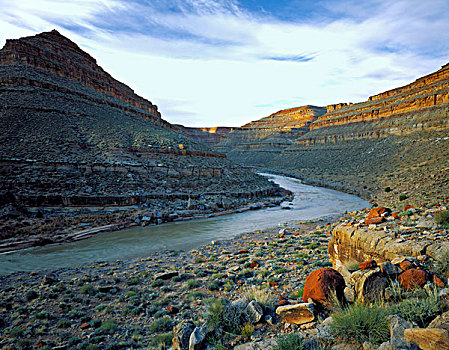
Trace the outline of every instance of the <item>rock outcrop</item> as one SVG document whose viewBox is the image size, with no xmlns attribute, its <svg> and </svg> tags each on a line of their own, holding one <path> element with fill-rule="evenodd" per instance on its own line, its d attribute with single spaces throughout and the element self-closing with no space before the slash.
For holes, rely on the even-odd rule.
<svg viewBox="0 0 449 350">
<path fill-rule="evenodd" d="M 75 220 L 69 225 L 67 217 L 79 217 L 94 226 L 116 223 L 123 224 L 130 221 L 155 223 L 172 220 L 180 216 L 226 210 L 243 206 L 249 201 L 258 201 L 265 197 L 282 195 L 279 188 L 259 176 L 228 161 L 225 155 L 211 150 L 208 146 L 193 140 L 174 126 L 163 120 L 155 105 L 134 93 L 132 89 L 114 79 L 100 67 L 92 57 L 55 30 L 16 40 L 8 40 L 0 53 L 0 199 L 0 213 L 5 212 L 2 208 L 13 207 L 0 217 L 0 238 L 26 236 L 32 232 L 62 233 L 62 227 L 81 224 Z M 128 214 L 138 209 L 144 211 L 137 216 Z M 16 225 L 21 216 L 29 223 Z M 14 218 L 7 213 L 19 213 Z"/>
</svg>

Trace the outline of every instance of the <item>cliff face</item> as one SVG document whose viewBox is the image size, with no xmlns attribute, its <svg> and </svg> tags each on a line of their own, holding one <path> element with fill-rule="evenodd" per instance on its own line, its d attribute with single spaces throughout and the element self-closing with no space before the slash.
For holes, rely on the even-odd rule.
<svg viewBox="0 0 449 350">
<path fill-rule="evenodd" d="M 5 206 L 16 206 L 33 217 L 37 212 L 45 220 L 70 211 L 70 215 L 79 216 L 81 212 L 97 213 L 107 207 L 107 213 L 120 211 L 121 220 L 129 220 L 129 206 L 146 208 L 147 214 L 157 222 L 175 217 L 186 210 L 189 197 L 189 211 L 208 212 L 244 205 L 245 200 L 280 194 L 279 189 L 264 179 L 228 161 L 225 155 L 214 152 L 207 146 L 195 141 L 161 118 L 156 106 L 134 93 L 132 89 L 114 79 L 97 65 L 96 61 L 74 43 L 57 32 L 53 31 L 17 40 L 8 40 L 0 54 L 0 238 L 20 231 L 9 222 L 11 210 L 3 210 Z M 126 210 L 118 206 L 128 206 Z"/>
<path fill-rule="evenodd" d="M 230 127 L 188 127 L 181 125 L 176 125 L 182 132 L 186 134 L 191 138 L 198 141 L 210 146 L 214 146 L 223 141 L 226 140 L 228 134 L 236 128 Z"/>
<path fill-rule="evenodd" d="M 0 53 L 0 66 L 21 64 L 24 68 L 33 67 L 45 72 L 52 73 L 60 77 L 66 77 L 81 83 L 85 86 L 90 86 L 96 90 L 118 98 L 132 106 L 136 107 L 143 110 L 142 116 L 161 121 L 161 116 L 156 106 L 143 98 L 135 94 L 133 90 L 124 84 L 116 80 L 103 70 L 90 55 L 80 49 L 76 44 L 65 37 L 55 30 L 49 32 L 45 32 L 32 37 L 23 38 L 16 40 L 7 40 L 5 45 Z M 33 86 L 40 86 L 39 81 L 32 80 L 24 81 L 27 77 L 22 78 L 11 76 L 7 82 L 3 78 L 2 85 L 8 83 L 12 86 L 18 83 L 24 83 Z"/>
<path fill-rule="evenodd" d="M 232 131 L 228 136 L 226 141 L 217 145 L 217 149 L 224 150 L 230 159 L 239 162 L 290 173 L 318 184 L 322 184 L 341 189 L 354 189 L 357 193 L 368 197 L 374 194 L 380 199 L 387 198 L 381 187 L 391 185 L 400 187 L 407 183 L 404 179 L 412 179 L 411 184 L 422 179 L 421 190 L 417 190 L 415 186 L 404 187 L 403 191 L 416 194 L 416 200 L 422 200 L 427 196 L 443 199 L 449 194 L 447 189 L 437 187 L 440 194 L 436 194 L 434 187 L 428 179 L 432 173 L 432 180 L 440 176 L 446 179 L 449 151 L 449 63 L 439 70 L 423 77 L 408 85 L 370 97 L 367 101 L 353 104 L 341 103 L 327 106 L 323 113 L 323 108 L 314 108 L 315 115 L 304 119 L 304 124 L 298 127 L 291 126 L 291 119 L 276 118 L 279 112 L 255 122 L 250 123 Z M 270 132 L 274 129 L 279 131 L 275 138 Z M 303 110 L 312 110 L 306 106 Z M 396 190 L 389 195 L 397 194 Z"/>
</svg>

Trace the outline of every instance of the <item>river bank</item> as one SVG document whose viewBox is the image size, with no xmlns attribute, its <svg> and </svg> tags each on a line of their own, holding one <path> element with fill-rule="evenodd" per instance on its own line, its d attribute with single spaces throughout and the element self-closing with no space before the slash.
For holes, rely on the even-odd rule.
<svg viewBox="0 0 449 350">
<path fill-rule="evenodd" d="M 6 213 L 7 222 L 2 229 L 7 231 L 18 230 L 14 235 L 9 234 L 4 231 L 0 236 L 9 237 L 0 239 L 0 253 L 4 253 L 57 243 L 67 243 L 89 238 L 100 233 L 112 232 L 136 226 L 159 225 L 164 223 L 198 219 L 244 212 L 278 205 L 282 202 L 292 198 L 292 193 L 283 189 L 279 189 L 278 197 L 249 199 L 243 198 L 228 201 L 204 198 L 203 203 L 197 205 L 186 203 L 184 208 L 179 206 L 175 209 L 154 211 L 147 208 L 131 207 L 96 208 L 73 209 L 63 213 L 55 213 L 55 208 L 43 208 L 39 210 L 48 212 L 43 218 L 37 215 L 33 217 L 21 215 L 16 208 L 12 207 L 6 210 L 11 214 Z M 61 207 L 56 209 L 60 211 Z"/>
<path fill-rule="evenodd" d="M 294 198 L 290 201 L 284 202 L 280 207 L 270 203 L 258 210 L 241 210 L 237 213 L 229 215 L 214 215 L 194 220 L 176 221 L 159 225 L 146 225 L 145 221 L 122 230 L 94 235 L 88 239 L 60 244 L 52 244 L 0 255 L 0 274 L 63 267 L 72 267 L 96 261 L 109 261 L 129 259 L 146 256 L 150 253 L 164 251 L 168 249 L 185 250 L 195 249 L 214 240 L 221 240 L 228 239 L 240 233 L 254 231 L 301 220 L 308 220 L 324 217 L 334 217 L 344 214 L 345 209 L 349 211 L 368 207 L 369 203 L 357 197 L 328 189 L 305 185 L 295 179 L 273 175 L 269 179 L 294 192 Z M 75 233 L 82 235 L 90 234 L 88 230 L 82 230 Z"/>
<path fill-rule="evenodd" d="M 170 251 L 156 253 L 144 258 L 110 262 L 97 262 L 77 268 L 60 269 L 53 271 L 22 273 L 0 277 L 2 287 L 0 316 L 2 332 L 0 343 L 6 349 L 29 347 L 58 348 L 157 348 L 169 338 L 172 326 L 184 319 L 200 320 L 204 315 L 208 298 L 225 297 L 232 300 L 244 297 L 254 288 L 260 289 L 274 304 L 280 297 L 296 296 L 309 272 L 319 267 L 328 266 L 327 248 L 333 223 L 323 220 L 298 222 L 267 230 L 242 234 L 231 240 L 218 241 L 191 251 Z M 274 321 L 275 325 L 271 327 L 265 324 L 253 336 L 260 338 L 274 337 L 283 327 Z"/>
</svg>

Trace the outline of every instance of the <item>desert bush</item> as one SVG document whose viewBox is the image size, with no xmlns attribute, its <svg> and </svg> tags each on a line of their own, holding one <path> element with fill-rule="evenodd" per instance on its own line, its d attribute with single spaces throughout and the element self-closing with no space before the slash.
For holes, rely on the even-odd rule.
<svg viewBox="0 0 449 350">
<path fill-rule="evenodd" d="M 253 300 L 260 304 L 265 306 L 268 307 L 273 307 L 275 304 L 277 299 L 276 295 L 271 292 L 272 291 L 267 288 L 263 288 L 255 286 L 251 286 L 247 288 L 246 288 L 244 292 L 245 297 L 249 300 Z"/>
<path fill-rule="evenodd" d="M 439 276 L 440 277 L 444 277 L 448 272 L 449 274 L 449 250 L 446 250 L 434 263 L 432 267 L 433 272 Z"/>
<path fill-rule="evenodd" d="M 159 334 L 154 338 L 151 340 L 150 345 L 154 347 L 157 347 L 157 349 L 169 349 L 171 345 L 173 337 L 173 333 L 162 333 L 164 334 Z"/>
<path fill-rule="evenodd" d="M 439 211 L 435 216 L 435 222 L 440 226 L 447 228 L 449 228 L 449 210 Z"/>
<path fill-rule="evenodd" d="M 348 340 L 354 340 L 361 344 L 368 341 L 374 344 L 379 344 L 389 339 L 389 332 L 386 317 L 388 313 L 385 307 L 377 305 L 370 306 L 366 305 L 362 305 L 357 302 L 336 312 L 333 316 L 333 321 L 331 325 L 331 329 L 334 334 Z"/>
<path fill-rule="evenodd" d="M 408 198 L 406 195 L 403 194 L 399 196 L 399 201 L 403 201 Z"/>
<path fill-rule="evenodd" d="M 287 335 L 279 337 L 277 340 L 277 343 L 273 350 L 304 350 L 305 348 L 304 342 L 303 338 L 298 334 L 296 333 L 292 333 Z"/>
<path fill-rule="evenodd" d="M 85 295 L 94 296 L 98 292 L 95 288 L 95 287 L 90 284 L 86 284 L 82 286 L 80 290 L 80 293 Z"/>
<path fill-rule="evenodd" d="M 433 296 L 429 296 L 425 298 L 410 298 L 402 300 L 401 302 L 390 307 L 389 313 L 397 315 L 408 321 L 417 323 L 419 327 L 426 327 L 430 321 L 440 314 L 440 307 L 437 299 Z"/>
<path fill-rule="evenodd" d="M 253 325 L 249 322 L 248 322 L 243 326 L 241 328 L 241 334 L 244 338 L 245 339 L 249 339 L 250 337 L 253 333 L 255 329 Z"/>
<path fill-rule="evenodd" d="M 173 321 L 172 320 L 168 315 L 157 320 L 151 324 L 149 328 L 151 332 L 157 332 L 170 331 L 174 325 Z"/>
</svg>

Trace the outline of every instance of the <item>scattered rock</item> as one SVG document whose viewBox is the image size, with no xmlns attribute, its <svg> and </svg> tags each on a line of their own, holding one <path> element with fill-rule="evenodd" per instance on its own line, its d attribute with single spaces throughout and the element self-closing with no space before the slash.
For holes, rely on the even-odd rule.
<svg viewBox="0 0 449 350">
<path fill-rule="evenodd" d="M 359 263 L 359 269 L 364 270 L 371 269 L 377 267 L 377 262 L 374 260 L 369 260 L 367 261 L 366 261 Z"/>
</svg>

